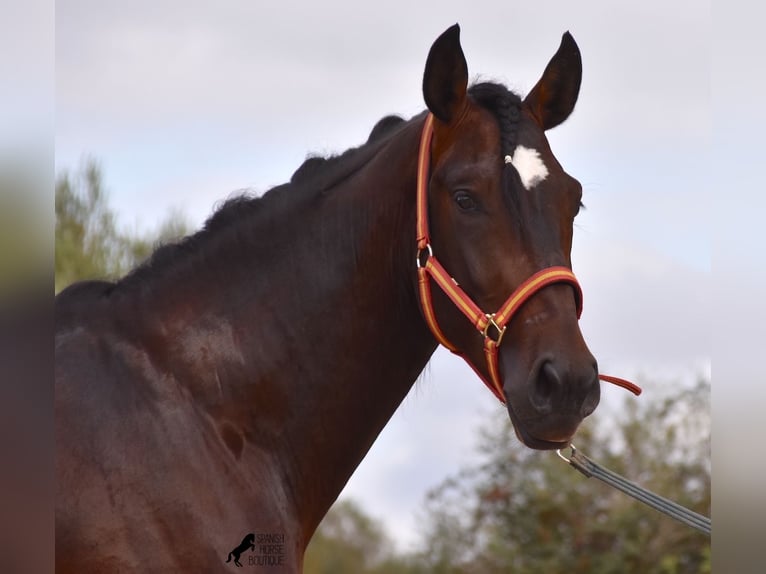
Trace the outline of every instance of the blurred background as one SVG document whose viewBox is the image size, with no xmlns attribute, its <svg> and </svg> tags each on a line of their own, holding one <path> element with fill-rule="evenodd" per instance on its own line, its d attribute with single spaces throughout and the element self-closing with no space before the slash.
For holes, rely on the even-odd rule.
<svg viewBox="0 0 766 574">
<path fill-rule="evenodd" d="M 501 81 L 523 94 L 534 85 L 566 29 L 572 32 L 583 54 L 584 74 L 578 107 L 568 121 L 548 134 L 556 158 L 583 184 L 586 209 L 577 219 L 573 262 L 586 295 L 582 328 L 603 372 L 635 379 L 646 391 L 638 400 L 608 386 L 601 408 L 584 425 L 576 442 L 586 453 L 671 498 L 710 515 L 710 385 L 713 350 L 741 358 L 719 397 L 747 397 L 728 419 L 736 437 L 756 437 L 757 405 L 763 405 L 762 376 L 745 371 L 757 363 L 766 317 L 756 302 L 764 289 L 764 265 L 747 250 L 762 243 L 757 232 L 765 205 L 756 171 L 764 147 L 751 123 L 764 120 L 762 74 L 744 56 L 758 52 L 756 18 L 706 2 L 473 3 L 391 2 L 375 7 L 333 1 L 311 5 L 288 1 L 272 6 L 241 0 L 224 3 L 60 0 L 55 7 L 35 0 L 21 10 L 4 5 L 0 128 L 0 320 L 11 354 L 18 355 L 19 319 L 5 318 L 36 285 L 57 290 L 80 278 L 120 276 L 159 244 L 196 230 L 224 198 L 244 190 L 260 193 L 286 180 L 309 153 L 334 154 L 364 141 L 375 122 L 389 112 L 409 116 L 422 111 L 421 76 L 428 47 L 447 26 L 459 21 L 471 78 Z M 711 567 L 709 542 L 566 468 L 554 455 L 523 450 L 510 431 L 501 407 L 459 360 L 440 350 L 355 474 L 312 543 L 306 572 L 702 572 Z M 725 494 L 743 510 L 749 502 L 736 496 L 764 473 L 752 468 L 733 477 Z M 20 380 L 2 354 L 2 383 Z M 716 451 L 735 457 L 742 441 Z M 711 75 L 724 83 L 714 94 Z"/>
</svg>

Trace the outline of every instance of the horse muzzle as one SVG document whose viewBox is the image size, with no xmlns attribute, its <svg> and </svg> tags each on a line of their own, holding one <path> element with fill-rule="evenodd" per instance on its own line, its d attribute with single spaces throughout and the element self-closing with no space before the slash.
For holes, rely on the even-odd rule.
<svg viewBox="0 0 766 574">
<path fill-rule="evenodd" d="M 511 376 L 504 383 L 508 411 L 518 437 L 528 447 L 538 449 L 559 449 L 568 445 L 583 419 L 593 413 L 600 401 L 600 385 L 596 363 L 589 352 L 579 361 L 567 360 L 551 356 L 543 357 L 536 362 L 523 385 L 514 385 Z"/>
</svg>

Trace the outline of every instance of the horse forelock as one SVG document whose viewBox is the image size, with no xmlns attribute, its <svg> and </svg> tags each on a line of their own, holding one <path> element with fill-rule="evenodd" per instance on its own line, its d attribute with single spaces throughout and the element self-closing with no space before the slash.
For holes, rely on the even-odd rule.
<svg viewBox="0 0 766 574">
<path fill-rule="evenodd" d="M 469 93 L 475 102 L 489 111 L 495 116 L 500 132 L 500 149 L 501 157 L 512 156 L 518 144 L 518 134 L 522 101 L 519 95 L 512 91 L 502 84 L 491 82 L 482 82 L 469 87 Z M 513 179 L 521 177 L 513 164 L 507 163 L 503 173 L 503 199 L 512 215 L 517 219 L 520 217 L 519 198 L 518 194 L 514 193 Z"/>
</svg>

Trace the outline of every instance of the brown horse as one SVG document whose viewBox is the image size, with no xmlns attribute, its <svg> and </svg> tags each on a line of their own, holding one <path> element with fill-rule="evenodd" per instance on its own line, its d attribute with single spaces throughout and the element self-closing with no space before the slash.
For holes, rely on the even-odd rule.
<svg viewBox="0 0 766 574">
<path fill-rule="evenodd" d="M 568 32 L 534 89 L 523 99 L 498 84 L 467 85 L 468 75 L 456 25 L 436 39 L 426 61 L 422 91 L 429 111 L 408 120 L 382 119 L 365 144 L 332 159 L 309 159 L 289 181 L 256 199 L 242 197 L 228 201 L 195 235 L 156 251 L 149 261 L 119 281 L 74 284 L 56 300 L 56 433 L 57 449 L 56 562 L 60 572 L 227 572 L 226 554 L 246 533 L 254 533 L 254 547 L 241 555 L 242 564 L 266 572 L 301 572 L 304 550 L 314 530 L 443 339 L 468 360 L 486 381 L 496 380 L 520 440 L 534 449 L 562 448 L 600 401 L 597 367 L 578 328 L 579 293 L 569 269 L 574 219 L 580 206 L 581 186 L 560 167 L 543 133 L 567 119 L 576 102 L 581 79 L 580 53 Z M 474 326 L 441 286 L 418 270 L 437 258 L 464 295 L 482 310 L 500 310 L 510 295 L 541 269 L 558 268 L 558 279 L 533 289 L 506 323 L 483 312 Z M 416 198 L 421 140 L 429 169 L 422 173 L 430 242 L 420 243 Z M 485 353 L 494 344 L 496 377 Z"/>
</svg>

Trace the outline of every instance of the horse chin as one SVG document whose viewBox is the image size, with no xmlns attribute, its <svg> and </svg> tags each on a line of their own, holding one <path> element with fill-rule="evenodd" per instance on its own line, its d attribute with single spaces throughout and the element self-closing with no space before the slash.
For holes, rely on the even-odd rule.
<svg viewBox="0 0 766 574">
<path fill-rule="evenodd" d="M 524 431 L 524 429 L 514 424 L 514 430 L 516 435 L 523 444 L 529 448 L 537 450 L 556 450 L 565 448 L 570 445 L 571 436 L 569 439 L 562 441 L 551 441 L 537 438 Z"/>
<path fill-rule="evenodd" d="M 549 430 L 541 433 L 537 427 L 544 421 L 540 419 L 536 419 L 533 421 L 521 421 L 514 411 L 510 401 L 507 404 L 508 410 L 515 434 L 523 444 L 529 448 L 537 450 L 554 450 L 566 448 L 570 444 L 571 440 L 575 433 L 580 421 L 567 421 L 570 423 L 562 426 L 573 429 L 555 433 Z"/>
</svg>

